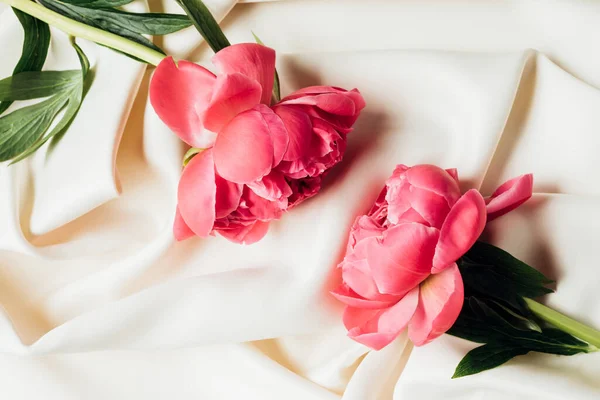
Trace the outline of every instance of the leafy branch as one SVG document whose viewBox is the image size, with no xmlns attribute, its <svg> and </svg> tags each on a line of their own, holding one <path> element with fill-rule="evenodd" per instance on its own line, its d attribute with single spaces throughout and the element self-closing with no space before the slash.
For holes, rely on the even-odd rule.
<svg viewBox="0 0 600 400">
<path fill-rule="evenodd" d="M 447 333 L 483 345 L 472 350 L 462 359 L 455 371 L 453 378 L 461 377 L 474 374 L 497 367 L 517 356 L 533 352 L 563 355 L 571 355 L 596 351 L 594 347 L 563 330 L 557 329 L 534 315 L 529 306 L 533 301 L 528 298 L 541 296 L 553 291 L 545 286 L 553 282 L 541 273 L 497 247 L 478 241 L 473 247 L 459 262 L 459 266 L 465 289 L 465 301 L 457 321 Z"/>
</svg>

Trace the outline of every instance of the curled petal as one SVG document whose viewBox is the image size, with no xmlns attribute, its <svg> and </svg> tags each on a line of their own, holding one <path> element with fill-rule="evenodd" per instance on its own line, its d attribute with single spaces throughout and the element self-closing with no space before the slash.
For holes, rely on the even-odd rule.
<svg viewBox="0 0 600 400">
<path fill-rule="evenodd" d="M 377 224 L 382 225 L 384 224 L 387 218 L 388 212 L 388 204 L 386 200 L 387 190 L 387 186 L 384 186 L 377 199 L 368 214 L 368 216 L 372 218 Z"/>
<path fill-rule="evenodd" d="M 389 295 L 380 293 L 378 288 L 373 279 L 372 273 L 366 259 L 354 259 L 352 260 L 346 260 L 341 263 L 343 282 L 354 292 L 363 298 L 374 301 L 385 302 L 389 302 L 398 299 L 400 296 Z"/>
<path fill-rule="evenodd" d="M 248 225 L 238 225 L 232 226 L 227 229 L 219 229 L 218 232 L 220 235 L 233 242 L 236 243 L 249 245 L 257 242 L 263 238 L 268 231 L 269 222 L 257 221 Z"/>
<path fill-rule="evenodd" d="M 258 105 L 255 109 L 260 112 L 266 123 L 269 129 L 273 143 L 274 150 L 273 159 L 273 167 L 277 166 L 282 160 L 287 150 L 289 142 L 289 137 L 288 132 L 281 118 L 270 108 L 264 105 Z"/>
<path fill-rule="evenodd" d="M 397 299 L 387 300 L 389 301 L 377 300 L 372 300 L 366 299 L 359 295 L 346 285 L 344 283 L 330 293 L 342 302 L 352 307 L 358 308 L 373 309 L 379 309 L 391 306 L 397 301 Z"/>
<path fill-rule="evenodd" d="M 215 180 L 216 184 L 216 218 L 221 218 L 225 217 L 236 210 L 240 203 L 243 186 L 226 180 L 216 174 Z"/>
<path fill-rule="evenodd" d="M 450 268 L 448 268 L 439 274 L 432 275 L 424 282 L 420 285 L 419 303 L 415 312 L 409 324 L 409 336 L 412 342 L 417 346 L 421 346 L 431 341 L 440 336 L 452 327 L 458 317 L 464 301 L 464 290 L 462 278 L 457 265 L 453 264 Z"/>
<path fill-rule="evenodd" d="M 402 331 L 407 325 L 413 316 L 417 307 L 419 300 L 419 287 L 416 287 L 405 295 L 402 299 L 392 306 L 379 311 L 373 312 L 369 310 L 347 307 L 344 314 L 344 322 L 346 326 L 355 326 L 349 329 L 348 336 L 354 340 L 367 346 L 375 350 L 379 350 L 391 343 Z"/>
<path fill-rule="evenodd" d="M 374 237 L 366 239 L 362 242 L 368 242 L 367 255 L 368 264 L 380 293 L 385 294 L 403 295 L 423 281 L 431 272 L 432 261 L 439 236 L 439 230 L 416 223 L 407 223 L 391 227 L 384 233 L 382 239 Z"/>
<path fill-rule="evenodd" d="M 265 199 L 259 196 L 249 189 L 247 189 L 243 195 L 247 207 L 251 214 L 257 219 L 263 221 L 269 221 L 279 219 L 282 213 L 282 209 L 279 202 L 271 201 Z"/>
<path fill-rule="evenodd" d="M 183 172 L 178 187 L 178 208 L 182 218 L 192 231 L 197 235 L 201 237 L 205 237 L 209 235 L 213 227 L 215 219 L 216 188 L 214 167 L 212 150 L 205 150 L 197 155 L 188 163 Z"/>
<path fill-rule="evenodd" d="M 533 185 L 533 174 L 526 174 L 510 180 L 501 185 L 490 197 L 486 199 L 488 219 L 490 221 L 503 215 L 511 211 L 519 206 L 529 199 L 532 195 Z"/>
<path fill-rule="evenodd" d="M 182 241 L 187 239 L 193 236 L 195 236 L 194 233 L 185 222 L 181 216 L 178 208 L 176 211 L 173 229 L 174 236 L 177 241 Z"/>
<path fill-rule="evenodd" d="M 274 149 L 269 128 L 260 112 L 253 110 L 248 110 L 238 115 L 222 129 L 217 138 L 214 148 L 214 159 L 217 171 L 224 178 L 233 182 L 242 184 L 259 180 L 270 172 L 272 166 Z"/>
<path fill-rule="evenodd" d="M 447 169 L 445 170 L 448 174 L 452 176 L 452 177 L 456 182 L 459 186 L 460 184 L 459 178 L 458 176 L 458 172 L 456 168 L 450 168 L 452 169 Z"/>
<path fill-rule="evenodd" d="M 266 104 L 270 104 L 274 80 L 276 55 L 274 50 L 259 44 L 249 43 L 242 43 L 229 46 L 219 51 L 213 58 L 213 63 L 225 74 L 240 73 L 256 81 L 261 85 L 262 89 L 261 103 Z"/>
<path fill-rule="evenodd" d="M 312 124 L 309 116 L 298 107 L 286 106 L 275 107 L 275 112 L 281 119 L 287 130 L 289 138 L 289 144 L 282 160 L 291 161 L 299 159 L 308 153 L 311 144 L 313 133 Z"/>
<path fill-rule="evenodd" d="M 285 179 L 282 173 L 273 169 L 270 174 L 262 178 L 261 180 L 249 183 L 246 185 L 257 195 L 271 201 L 277 201 L 284 200 L 292 194 L 292 190 Z"/>
<path fill-rule="evenodd" d="M 327 93 L 309 96 L 304 96 L 294 99 L 281 102 L 282 105 L 291 105 L 293 104 L 315 106 L 326 112 L 337 115 L 344 116 L 353 116 L 357 112 L 355 104 L 353 100 L 343 94 L 333 92 Z"/>
<path fill-rule="evenodd" d="M 475 189 L 471 189 L 460 198 L 451 209 L 441 229 L 440 234 L 439 242 L 436 249 L 433 264 L 432 273 L 438 273 L 450 266 L 470 249 L 481 234 L 486 224 L 486 212 L 484 200 L 479 192 Z"/>
<path fill-rule="evenodd" d="M 412 220 L 416 222 L 426 221 L 426 225 L 440 229 L 450 210 L 448 203 L 446 198 L 430 190 L 410 185 L 406 180 L 398 185 L 388 187 L 388 193 L 386 197 L 388 205 L 388 221 L 393 224 L 397 224 L 404 220 Z"/>
<path fill-rule="evenodd" d="M 325 94 L 340 94 L 344 95 L 353 101 L 355 105 L 355 112 L 357 113 L 363 109 L 366 104 L 361 94 L 357 89 L 353 89 L 349 91 L 341 88 L 329 86 L 312 86 L 310 87 L 303 88 L 289 95 L 282 99 L 282 103 L 302 97 L 307 96 L 313 96 Z"/>
<path fill-rule="evenodd" d="M 354 249 L 358 242 L 369 237 L 376 236 L 381 236 L 385 230 L 382 226 L 375 221 L 371 216 L 364 215 L 356 218 L 356 219 L 351 228 L 347 247 L 346 251 L 347 255 Z"/>
<path fill-rule="evenodd" d="M 201 116 L 203 111 L 209 103 L 215 82 L 215 75 L 199 65 L 186 61 L 180 61 L 176 64 L 171 57 L 166 57 L 159 63 L 150 82 L 149 93 L 150 102 L 157 114 L 166 125 L 185 142 L 194 147 L 206 147 L 207 139 L 202 137 L 204 131 Z"/>
<path fill-rule="evenodd" d="M 260 85 L 257 81 L 239 73 L 234 73 L 229 75 L 222 75 L 218 76 L 215 83 L 211 100 L 204 113 L 204 126 L 211 131 L 218 132 L 230 121 L 238 114 L 255 106 L 260 103 L 262 89 Z"/>
</svg>

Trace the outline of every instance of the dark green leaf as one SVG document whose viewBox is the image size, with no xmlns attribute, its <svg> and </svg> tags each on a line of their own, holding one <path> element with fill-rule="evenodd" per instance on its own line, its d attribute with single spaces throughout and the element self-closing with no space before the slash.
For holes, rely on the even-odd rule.
<svg viewBox="0 0 600 400">
<path fill-rule="evenodd" d="M 502 250 L 494 246 L 481 242 L 477 242 L 458 263 L 465 287 L 465 294 L 480 297 L 491 297 L 509 305 L 512 309 L 527 313 L 528 311 L 523 302 L 522 297 L 537 297 L 553 291 L 544 285 L 552 282 L 541 273 Z"/>
<path fill-rule="evenodd" d="M 203 2 L 200 0 L 176 0 L 184 10 L 191 20 L 196 28 L 215 53 L 230 45 L 228 40 L 222 31 L 219 25 Z"/>
<path fill-rule="evenodd" d="M 45 63 L 46 58 L 50 41 L 50 31 L 47 24 L 16 9 L 12 9 L 23 27 L 24 33 L 24 39 L 21 56 L 13 71 L 13 75 L 23 72 L 30 71 L 40 71 Z M 7 110 L 12 102 L 0 102 L 0 114 Z"/>
<path fill-rule="evenodd" d="M 116 34 L 164 54 L 164 52 L 144 36 L 129 29 L 125 28 L 111 20 L 102 19 L 96 20 L 91 16 L 96 10 L 86 9 L 88 8 L 74 6 L 53 0 L 39 0 L 40 4 L 56 12 L 79 22 L 107 31 Z"/>
<path fill-rule="evenodd" d="M 505 320 L 511 324 L 515 329 L 522 330 L 533 330 L 538 332 L 542 332 L 542 330 L 538 323 L 529 316 L 520 315 L 519 313 L 506 306 L 495 300 L 488 300 L 495 308 L 499 310 Z"/>
<path fill-rule="evenodd" d="M 88 8 L 108 8 L 119 7 L 130 3 L 134 0 L 60 0 L 64 3 L 80 6 Z"/>
<path fill-rule="evenodd" d="M 192 25 L 192 23 L 186 15 L 157 13 L 134 13 L 113 9 L 90 9 L 76 5 L 68 4 L 54 0 L 42 0 L 47 6 L 62 14 L 70 17 L 84 23 L 118 34 L 120 29 L 138 34 L 161 35 L 172 33 Z"/>
<path fill-rule="evenodd" d="M 591 347 L 586 343 L 558 329 L 552 328 L 545 328 L 542 333 L 533 331 L 528 332 L 528 334 L 523 337 L 515 337 L 521 344 L 526 346 L 532 351 L 561 355 L 572 355 L 580 353 L 587 353 L 592 351 Z"/>
<path fill-rule="evenodd" d="M 280 101 L 281 100 L 279 76 L 277 70 L 275 69 L 274 83 L 273 86 L 273 102 L 276 103 Z M 259 44 L 264 46 L 264 44 L 260 38 L 253 32 L 252 33 L 253 37 L 254 36 L 256 42 Z"/>
<path fill-rule="evenodd" d="M 471 350 L 460 362 L 457 367 L 452 378 L 457 378 L 475 374 L 487 370 L 497 367 L 517 356 L 526 354 L 530 351 L 519 346 L 509 346 L 499 343 L 489 343 Z"/>
<path fill-rule="evenodd" d="M 493 266 L 498 272 L 514 283 L 515 289 L 520 296 L 527 297 L 537 297 L 553 291 L 543 286 L 553 282 L 535 269 L 514 257 L 507 252 L 493 245 L 478 241 L 474 245 L 465 256 L 465 259 L 475 264 L 486 265 Z"/>
<path fill-rule="evenodd" d="M 188 17 L 184 15 L 153 13 L 131 13 L 113 9 L 92 9 L 80 6 L 69 4 L 54 0 L 40 0 L 41 4 L 54 11 L 80 22 L 118 35 L 136 42 L 164 54 L 165 53 L 142 34 L 158 35 L 162 35 L 174 32 L 182 29 L 191 26 L 191 22 Z"/>
<path fill-rule="evenodd" d="M 80 71 L 29 71 L 19 73 L 11 77 L 0 80 L 0 101 L 26 100 L 50 96 L 61 91 L 67 90 L 78 83 Z"/>
<path fill-rule="evenodd" d="M 64 106 L 68 100 L 67 96 L 60 94 L 39 103 L 19 109 L 1 118 L 0 119 L 0 161 L 6 161 L 18 156 L 32 146 L 50 126 L 52 122 L 58 113 Z"/>
</svg>

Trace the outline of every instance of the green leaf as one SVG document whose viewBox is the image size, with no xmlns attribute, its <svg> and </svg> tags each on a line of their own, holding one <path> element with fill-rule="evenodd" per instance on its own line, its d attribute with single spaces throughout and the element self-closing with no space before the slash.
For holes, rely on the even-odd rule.
<svg viewBox="0 0 600 400">
<path fill-rule="evenodd" d="M 19 20 L 24 31 L 24 38 L 21 56 L 13 71 L 13 75 L 28 71 L 40 71 L 45 63 L 46 58 L 50 41 L 50 31 L 47 24 L 31 16 L 13 8 L 13 11 Z M 0 102 L 0 114 L 7 110 L 12 102 L 3 102 Z"/>
<path fill-rule="evenodd" d="M 78 84 L 69 90 L 65 91 L 63 95 L 67 96 L 67 106 L 64 114 L 61 119 L 52 130 L 41 139 L 32 144 L 29 148 L 13 160 L 12 163 L 18 162 L 28 157 L 36 151 L 49 140 L 59 138 L 64 133 L 65 129 L 69 126 L 79 110 L 84 96 L 84 85 L 86 76 L 89 71 L 89 60 L 79 46 L 75 42 L 73 37 L 71 42 L 78 55 L 80 61 L 81 71 L 76 71 L 79 77 Z"/>
<path fill-rule="evenodd" d="M 134 0 L 62 0 L 63 3 L 90 8 L 108 8 L 119 7 L 130 3 Z"/>
<path fill-rule="evenodd" d="M 201 0 L 176 0 L 180 5 L 192 21 L 196 28 L 215 53 L 230 45 L 228 40 L 221 29 L 219 25 L 206 6 Z"/>
<path fill-rule="evenodd" d="M 276 69 L 275 70 L 274 82 L 273 87 L 273 102 L 276 103 L 280 101 L 281 100 L 280 87 L 280 82 L 278 73 Z M 259 44 L 264 46 L 264 44 L 260 38 L 253 32 L 252 33 L 253 37 L 254 36 L 256 42 Z"/>
<path fill-rule="evenodd" d="M 64 106 L 68 100 L 66 96 L 59 94 L 39 103 L 19 109 L 1 118 L 0 119 L 0 162 L 9 160 L 18 156 L 32 146 L 50 126 L 55 117 Z"/>
<path fill-rule="evenodd" d="M 484 371 L 492 369 L 505 363 L 516 356 L 527 354 L 530 351 L 519 346 L 510 346 L 499 343 L 489 343 L 471 350 L 460 362 L 456 368 L 452 379 L 475 374 Z"/>
<path fill-rule="evenodd" d="M 89 61 L 83 52 L 76 43 L 71 42 L 79 57 L 81 69 L 70 71 L 48 71 L 26 74 L 30 78 L 27 85 L 16 76 L 18 85 L 9 86 L 22 97 L 37 95 L 49 95 L 49 98 L 38 103 L 17 110 L 5 116 L 0 119 L 0 161 L 12 160 L 13 164 L 31 155 L 49 140 L 58 138 L 70 124 L 78 111 L 84 95 L 85 79 L 89 71 Z M 64 114 L 51 130 L 47 133 L 59 112 L 65 108 Z M 62 82 L 66 80 L 68 84 L 57 85 L 56 82 Z M 52 81 L 54 85 L 47 84 Z"/>
<path fill-rule="evenodd" d="M 81 73 L 83 77 L 84 80 L 88 73 L 90 68 L 90 64 L 88 59 L 87 57 L 81 48 L 77 44 L 75 40 L 75 37 L 71 36 L 70 39 L 71 43 L 73 47 L 76 51 L 80 62 L 81 69 Z"/>
<path fill-rule="evenodd" d="M 28 100 L 38 98 L 47 97 L 70 88 L 78 83 L 80 71 L 28 71 L 16 74 L 11 77 L 0 80 L 0 101 Z"/>
</svg>

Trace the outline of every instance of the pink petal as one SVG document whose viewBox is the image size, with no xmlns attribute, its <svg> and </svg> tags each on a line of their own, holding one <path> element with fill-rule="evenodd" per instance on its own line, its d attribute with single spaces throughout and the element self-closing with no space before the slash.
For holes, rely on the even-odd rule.
<svg viewBox="0 0 600 400">
<path fill-rule="evenodd" d="M 440 336 L 452 327 L 458 317 L 464 301 L 464 293 L 463 282 L 457 265 L 453 264 L 451 267 L 446 269 L 440 274 L 431 275 L 426 281 L 421 284 L 418 306 L 409 324 L 409 336 L 412 342 L 417 346 L 421 346 Z"/>
<path fill-rule="evenodd" d="M 395 299 L 397 300 L 399 296 L 388 295 L 380 293 L 377 286 L 374 281 L 370 267 L 365 259 L 356 259 L 354 260 L 344 260 L 340 265 L 342 269 L 342 278 L 344 283 L 354 292 L 363 298 L 375 301 L 389 302 Z"/>
<path fill-rule="evenodd" d="M 256 219 L 263 221 L 268 221 L 275 220 L 280 218 L 283 210 L 281 208 L 279 202 L 271 201 L 265 199 L 259 196 L 249 189 L 247 189 L 243 196 L 245 198 L 248 209 L 252 215 L 256 217 Z"/>
<path fill-rule="evenodd" d="M 359 242 L 369 237 L 376 236 L 381 236 L 385 229 L 379 224 L 371 217 L 366 215 L 361 216 L 357 217 L 351 228 L 348 242 L 346 250 L 348 256 L 352 251 L 357 244 Z"/>
<path fill-rule="evenodd" d="M 288 106 L 279 106 L 274 109 L 276 114 L 280 117 L 287 130 L 289 138 L 289 144 L 287 150 L 283 156 L 283 160 L 292 161 L 299 159 L 309 152 L 313 134 L 312 124 L 309 116 L 298 107 Z"/>
<path fill-rule="evenodd" d="M 292 194 L 292 190 L 285 179 L 284 175 L 280 171 L 272 170 L 270 174 L 262 178 L 261 180 L 249 183 L 246 185 L 257 195 L 271 201 L 277 201 L 282 200 L 288 197 Z"/>
<path fill-rule="evenodd" d="M 289 95 L 282 99 L 282 103 L 302 97 L 307 96 L 311 96 L 324 94 L 328 93 L 343 94 L 352 100 L 355 104 L 355 111 L 358 112 L 364 108 L 366 104 L 361 94 L 357 89 L 353 89 L 350 91 L 346 91 L 345 89 L 329 86 L 313 86 L 309 87 L 303 88 Z"/>
<path fill-rule="evenodd" d="M 503 215 L 511 211 L 519 206 L 529 199 L 532 195 L 533 185 L 533 174 L 526 174 L 510 180 L 501 185 L 490 197 L 486 199 L 487 206 L 488 222 Z"/>
<path fill-rule="evenodd" d="M 178 187 L 178 208 L 184 221 L 195 234 L 201 237 L 205 237 L 209 235 L 213 227 L 215 218 L 216 188 L 214 167 L 212 150 L 209 149 L 202 152 L 197 155 L 188 163 L 183 172 Z"/>
<path fill-rule="evenodd" d="M 269 129 L 273 143 L 274 149 L 273 167 L 277 166 L 282 160 L 287 150 L 289 142 L 289 137 L 288 132 L 281 118 L 270 108 L 264 105 L 260 105 L 254 108 L 261 113 Z"/>
<path fill-rule="evenodd" d="M 409 168 L 405 173 L 406 179 L 412 186 L 430 191 L 445 198 L 451 208 L 460 196 L 460 189 L 458 184 L 454 177 L 444 170 L 436 166 L 427 164 L 425 165 L 419 165 Z"/>
<path fill-rule="evenodd" d="M 268 127 L 261 113 L 255 110 L 248 110 L 239 114 L 220 131 L 214 146 L 214 159 L 217 171 L 225 179 L 238 183 L 249 183 L 260 179 L 269 173 L 272 167 L 274 150 L 270 132 Z"/>
<path fill-rule="evenodd" d="M 379 309 L 391 306 L 393 304 L 397 301 L 397 299 L 389 301 L 382 301 L 365 299 L 359 295 L 346 285 L 342 284 L 337 288 L 329 293 L 333 294 L 332 295 L 342 302 L 352 307 L 358 308 L 375 309 Z"/>
<path fill-rule="evenodd" d="M 190 146 L 203 148 L 207 142 L 203 137 L 203 125 L 199 114 L 209 103 L 215 81 L 215 75 L 199 65 L 186 61 L 179 61 L 177 65 L 171 57 L 166 57 L 158 65 L 151 80 L 149 90 L 150 101 L 154 109 L 163 122 L 177 135 Z"/>
<path fill-rule="evenodd" d="M 459 178 L 458 176 L 458 172 L 456 168 L 450 168 L 452 169 L 447 169 L 445 170 L 448 174 L 452 176 L 452 177 L 456 182 L 459 186 L 460 184 Z"/>
<path fill-rule="evenodd" d="M 219 132 L 230 121 L 238 114 L 252 108 L 260 103 L 262 89 L 260 85 L 257 81 L 239 73 L 234 73 L 229 75 L 221 75 L 217 77 L 210 102 L 204 113 L 204 124 L 207 129 L 214 132 Z"/>
<path fill-rule="evenodd" d="M 349 329 L 348 336 L 354 340 L 367 346 L 375 350 L 379 350 L 391 343 L 402 331 L 407 325 L 413 316 L 417 307 L 419 300 L 419 287 L 415 287 L 394 305 L 379 312 L 369 317 L 369 314 L 359 309 L 347 307 L 344 316 L 344 322 L 349 325 L 359 323 L 356 327 Z"/>
<path fill-rule="evenodd" d="M 176 211 L 173 229 L 174 236 L 177 241 L 182 241 L 196 235 L 194 233 L 185 222 L 181 216 L 178 208 Z"/>
<path fill-rule="evenodd" d="M 353 100 L 343 94 L 337 93 L 326 93 L 317 95 L 298 97 L 298 98 L 281 102 L 282 105 L 304 105 L 315 106 L 326 112 L 337 115 L 344 116 L 353 116 L 356 112 L 355 104 Z"/>
<path fill-rule="evenodd" d="M 236 227 L 228 229 L 218 230 L 219 234 L 232 242 L 242 244 L 249 245 L 257 242 L 263 238 L 269 230 L 269 222 L 257 221 L 249 225 L 240 225 Z"/>
<path fill-rule="evenodd" d="M 403 295 L 423 281 L 431 272 L 432 261 L 439 235 L 439 230 L 416 223 L 406 223 L 389 228 L 383 235 L 383 239 L 373 238 L 364 239 L 368 242 L 367 256 L 368 264 L 380 293 L 387 294 Z"/>
<path fill-rule="evenodd" d="M 441 229 L 439 242 L 436 249 L 433 264 L 432 273 L 438 273 L 450 266 L 470 249 L 481 234 L 486 224 L 486 212 L 484 200 L 479 192 L 475 189 L 471 189 L 460 198 L 451 209 Z"/>
<path fill-rule="evenodd" d="M 233 212 L 238 208 L 241 199 L 243 186 L 229 181 L 217 175 L 215 180 L 216 184 L 216 218 L 222 218 L 227 216 Z"/>
<path fill-rule="evenodd" d="M 281 102 L 285 101 L 308 95 L 316 95 L 326 93 L 344 93 L 347 91 L 341 88 L 330 86 L 321 86 L 317 85 L 315 86 L 311 86 L 300 89 L 285 97 Z"/>
<path fill-rule="evenodd" d="M 391 224 L 398 224 L 403 219 L 411 218 L 418 221 L 415 215 L 404 215 L 412 208 L 416 214 L 426 221 L 427 225 L 440 229 L 450 211 L 450 207 L 446 198 L 430 190 L 410 185 L 407 180 L 399 185 L 388 187 L 388 193 L 386 197 L 388 204 L 388 219 Z"/>
<path fill-rule="evenodd" d="M 238 72 L 258 82 L 262 88 L 262 93 L 261 102 L 264 104 L 270 104 L 274 80 L 275 66 L 275 61 L 276 55 L 273 49 L 258 44 L 250 43 L 243 43 L 229 46 L 219 51 L 213 58 L 213 63 L 225 74 L 230 74 Z"/>
</svg>

